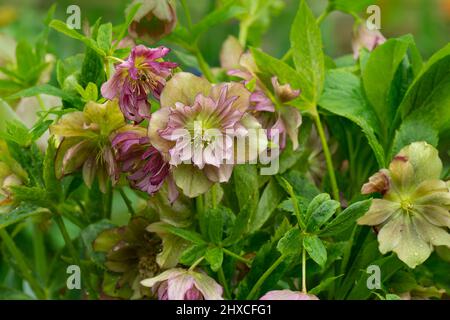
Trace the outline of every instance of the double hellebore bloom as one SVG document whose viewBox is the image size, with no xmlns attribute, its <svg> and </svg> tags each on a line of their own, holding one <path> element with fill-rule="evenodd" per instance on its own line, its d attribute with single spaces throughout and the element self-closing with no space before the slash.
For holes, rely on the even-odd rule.
<svg viewBox="0 0 450 320">
<path fill-rule="evenodd" d="M 50 128 L 51 133 L 63 138 L 58 148 L 55 161 L 55 174 L 59 178 L 72 173 L 82 168 L 83 178 L 86 185 L 90 187 L 97 175 L 100 189 L 106 193 L 106 183 L 110 177 L 114 183 L 119 177 L 119 170 L 116 164 L 110 140 L 110 138 L 122 130 L 126 130 L 130 126 L 125 123 L 122 113 L 120 112 L 116 99 L 102 104 L 91 102 L 87 103 L 83 111 L 72 112 L 63 116 L 57 123 Z"/>
<path fill-rule="evenodd" d="M 130 4 L 129 8 L 131 8 L 138 3 L 141 4 L 129 27 L 129 34 L 134 38 L 141 39 L 150 43 L 154 43 L 170 33 L 174 29 L 177 20 L 176 13 L 176 0 L 135 0 Z"/>
<path fill-rule="evenodd" d="M 130 182 L 132 187 L 152 195 L 159 190 L 169 173 L 170 165 L 163 158 L 161 154 L 157 149 L 150 145 L 146 130 L 140 127 L 136 127 L 131 130 L 117 134 L 112 141 L 112 145 L 116 152 L 116 160 L 119 162 L 121 171 L 129 173 L 127 177 Z"/>
<path fill-rule="evenodd" d="M 161 96 L 161 109 L 153 114 L 149 124 L 149 135 L 151 144 L 164 154 L 173 166 L 173 174 L 176 185 L 181 188 L 187 197 L 195 197 L 207 191 L 214 182 L 226 182 L 230 177 L 234 164 L 254 160 L 260 152 L 266 150 L 267 140 L 258 121 L 246 112 L 248 110 L 250 93 L 241 83 L 233 83 L 212 85 L 206 80 L 187 73 L 177 73 L 167 84 Z M 239 143 L 235 143 L 235 137 L 248 138 L 248 143 L 239 151 Z"/>
<path fill-rule="evenodd" d="M 264 296 L 263 296 L 258 300 L 320 300 L 314 295 L 305 293 L 297 291 L 293 291 L 289 290 L 285 289 L 287 290 L 275 290 L 267 292 Z"/>
<path fill-rule="evenodd" d="M 144 286 L 151 287 L 157 294 L 159 300 L 223 300 L 222 296 L 223 290 L 221 286 L 213 279 L 207 275 L 201 272 L 197 272 L 193 270 L 187 270 L 179 268 L 175 268 L 167 270 L 155 277 L 144 280 L 140 283 Z"/>
<path fill-rule="evenodd" d="M 285 148 L 287 136 L 292 140 L 294 150 L 298 148 L 298 131 L 302 121 L 300 112 L 295 108 L 287 105 L 289 101 L 296 99 L 300 94 L 300 90 L 295 90 L 288 84 L 281 85 L 277 77 L 273 76 L 271 79 L 271 88 L 267 88 L 257 75 L 258 69 L 250 52 L 244 52 L 241 46 L 236 38 L 230 36 L 224 43 L 221 52 L 221 67 L 227 70 L 228 75 L 241 78 L 248 88 L 252 86 L 250 100 L 250 109 L 252 113 L 260 122 L 265 129 L 267 129 L 268 139 L 273 140 L 275 132 L 279 132 L 280 138 L 278 142 L 281 149 Z M 269 91 L 272 98 L 268 97 Z"/>
<path fill-rule="evenodd" d="M 148 101 L 148 94 L 152 94 L 154 98 L 159 99 L 162 90 L 166 84 L 166 80 L 171 74 L 171 70 L 178 65 L 171 62 L 167 62 L 160 60 L 170 51 L 167 47 L 149 48 L 142 45 L 138 45 L 132 49 L 131 53 L 127 60 L 117 65 L 114 75 L 108 81 L 102 85 L 101 89 L 102 95 L 106 98 L 111 100 L 118 97 L 120 109 L 126 118 L 136 123 L 140 123 L 146 118 L 150 118 L 150 104 Z"/>
<path fill-rule="evenodd" d="M 414 142 L 401 150 L 394 158 L 390 164 L 389 169 L 383 169 L 370 178 L 368 183 L 363 186 L 362 193 L 378 192 L 383 195 L 383 199 L 374 199 L 368 212 L 358 220 L 359 224 L 375 226 L 379 230 L 378 237 L 380 251 L 384 254 L 390 251 L 394 251 L 402 261 L 412 268 L 424 262 L 432 252 L 434 246 L 445 246 L 450 247 L 450 235 L 447 228 L 450 228 L 450 193 L 447 184 L 440 179 L 442 168 L 442 163 L 435 148 L 424 142 Z"/>
</svg>

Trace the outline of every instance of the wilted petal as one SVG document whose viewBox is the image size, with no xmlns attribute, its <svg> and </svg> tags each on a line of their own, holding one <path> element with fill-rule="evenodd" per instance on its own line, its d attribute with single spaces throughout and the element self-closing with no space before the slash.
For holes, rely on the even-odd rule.
<svg viewBox="0 0 450 320">
<path fill-rule="evenodd" d="M 280 84 L 277 77 L 275 76 L 271 78 L 272 84 L 275 91 L 276 96 L 280 99 L 281 102 L 287 102 L 292 100 L 296 98 L 300 95 L 300 90 L 296 89 L 296 90 L 292 89 L 291 85 L 289 84 L 280 85 Z"/>
<path fill-rule="evenodd" d="M 376 192 L 382 193 L 380 194 L 384 195 L 390 188 L 390 182 L 389 171 L 385 169 L 381 169 L 381 170 L 373 175 L 369 178 L 369 182 L 363 185 L 361 192 L 363 194 L 368 194 Z"/>
</svg>

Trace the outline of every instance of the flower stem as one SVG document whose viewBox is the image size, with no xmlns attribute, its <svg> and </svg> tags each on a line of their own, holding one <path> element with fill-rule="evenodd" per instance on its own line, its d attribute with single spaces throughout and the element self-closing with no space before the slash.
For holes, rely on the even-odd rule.
<svg viewBox="0 0 450 320">
<path fill-rule="evenodd" d="M 204 58 L 197 44 L 194 45 L 193 52 L 194 52 L 198 62 L 200 69 L 205 77 L 209 82 L 215 82 L 215 80 L 211 70 L 208 64 Z"/>
<path fill-rule="evenodd" d="M 330 151 L 328 146 L 327 141 L 323 127 L 320 118 L 319 114 L 316 113 L 313 117 L 316 125 L 316 127 L 320 137 L 326 161 L 327 168 L 330 180 L 332 191 L 333 197 L 336 201 L 340 202 L 340 198 L 339 191 L 336 178 Z"/>
<path fill-rule="evenodd" d="M 202 257 L 197 260 L 192 264 L 188 270 L 191 271 L 192 271 L 203 261 L 204 257 L 203 255 Z"/>
<path fill-rule="evenodd" d="M 21 273 L 24 278 L 29 284 L 31 288 L 36 295 L 37 298 L 42 300 L 46 299 L 46 293 L 38 282 L 34 277 L 31 270 L 26 261 L 25 258 L 20 250 L 15 244 L 13 240 L 5 229 L 0 229 L 0 235 L 6 247 L 14 258 L 17 265 Z"/>
<path fill-rule="evenodd" d="M 124 191 L 123 188 L 119 188 L 119 192 L 121 196 L 124 201 L 125 205 L 126 205 L 128 210 L 133 217 L 135 215 L 135 211 L 130 200 Z"/>
<path fill-rule="evenodd" d="M 254 297 L 261 286 L 264 282 L 270 275 L 285 259 L 285 255 L 281 255 L 265 272 L 258 280 L 248 295 L 246 299 L 246 300 L 250 300 Z"/>
<path fill-rule="evenodd" d="M 88 274 L 84 269 L 81 263 L 81 261 L 71 240 L 63 220 L 62 216 L 58 214 L 55 214 L 54 217 L 60 231 L 62 235 L 66 245 L 73 260 L 80 268 L 82 270 L 82 274 L 86 275 Z M 93 289 L 89 280 L 89 279 L 86 281 L 84 281 L 87 286 L 87 290 L 91 299 L 98 299 L 97 294 L 94 289 Z M 81 279 L 85 279 L 84 277 Z"/>
<path fill-rule="evenodd" d="M 224 289 L 224 292 L 225 296 L 227 299 L 231 299 L 231 292 L 228 285 L 227 281 L 225 277 L 224 272 L 222 267 L 220 267 L 218 271 L 218 276 L 221 283 Z"/>
<path fill-rule="evenodd" d="M 244 263 L 248 266 L 252 265 L 251 264 L 251 260 L 245 258 L 225 248 L 222 248 L 224 253 L 230 256 L 231 257 L 235 258 L 235 259 Z"/>
<path fill-rule="evenodd" d="M 302 252 L 302 292 L 306 294 L 307 293 L 306 280 L 306 251 L 303 245 Z"/>
<path fill-rule="evenodd" d="M 245 20 L 239 24 L 239 38 L 238 40 L 241 46 L 245 49 L 248 35 L 249 23 Z"/>
</svg>

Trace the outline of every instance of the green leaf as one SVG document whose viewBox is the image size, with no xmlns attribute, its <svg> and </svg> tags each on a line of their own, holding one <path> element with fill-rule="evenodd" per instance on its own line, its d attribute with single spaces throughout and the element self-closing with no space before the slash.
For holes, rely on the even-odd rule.
<svg viewBox="0 0 450 320">
<path fill-rule="evenodd" d="M 266 186 L 259 200 L 258 206 L 256 211 L 254 211 L 254 215 L 250 219 L 249 227 L 250 226 L 249 232 L 251 233 L 260 229 L 269 218 L 283 198 L 284 194 L 279 185 L 275 179 L 270 179 L 269 183 Z"/>
<path fill-rule="evenodd" d="M 266 82 L 271 88 L 270 78 L 274 75 L 278 77 L 280 84 L 290 84 L 293 89 L 301 89 L 301 93 L 298 98 L 297 98 L 287 103 L 298 108 L 301 110 L 309 110 L 314 107 L 315 109 L 314 93 L 314 89 L 305 77 L 290 66 L 282 61 L 275 58 L 265 53 L 258 49 L 251 48 L 251 52 L 254 58 L 259 71 L 259 75 L 266 80 Z"/>
<path fill-rule="evenodd" d="M 90 47 L 86 47 L 85 53 L 81 71 L 79 78 L 79 83 L 84 89 L 88 84 L 90 82 L 94 83 L 98 86 L 96 87 L 100 87 L 106 79 L 104 68 L 102 55 L 101 55 Z M 98 33 L 98 32 L 94 26 L 92 33 L 94 38 Z"/>
<path fill-rule="evenodd" d="M 80 98 L 48 84 L 42 84 L 44 85 L 39 85 L 29 88 L 25 89 L 14 94 L 8 97 L 8 99 L 16 99 L 24 97 L 28 97 L 35 96 L 41 94 L 45 94 L 59 97 L 75 105 L 79 105 L 83 103 Z"/>
<path fill-rule="evenodd" d="M 205 17 L 199 22 L 194 25 L 191 30 L 192 36 L 196 39 L 201 35 L 216 25 L 223 23 L 235 17 L 240 14 L 246 11 L 241 7 L 236 5 L 232 2 L 220 7 L 209 14 Z"/>
<path fill-rule="evenodd" d="M 319 205 L 311 214 L 308 220 L 307 225 L 307 231 L 316 231 L 325 223 L 329 220 L 340 206 L 340 202 L 333 200 L 326 200 Z"/>
<path fill-rule="evenodd" d="M 321 281 L 317 286 L 308 291 L 309 294 L 317 295 L 325 290 L 337 279 L 342 277 L 344 275 L 340 275 L 338 276 L 333 276 Z"/>
<path fill-rule="evenodd" d="M 320 234 L 323 237 L 327 237 L 337 235 L 347 230 L 353 226 L 355 226 L 355 221 L 360 217 L 364 215 L 369 209 L 371 204 L 371 200 L 364 200 L 352 204 L 338 215 L 338 216 L 329 223 L 326 226 Z"/>
<path fill-rule="evenodd" d="M 290 196 L 292 203 L 295 215 L 299 224 L 302 229 L 305 229 L 306 225 L 306 222 L 304 218 L 304 214 L 302 208 L 301 208 L 296 195 L 293 188 L 290 184 L 285 178 L 281 177 L 277 177 L 278 180 L 280 184 Z"/>
<path fill-rule="evenodd" d="M 326 193 L 322 193 L 313 198 L 307 207 L 306 214 L 306 219 L 308 220 L 310 218 L 314 211 L 316 211 L 322 203 L 331 199 L 330 195 Z"/>
<path fill-rule="evenodd" d="M 180 258 L 180 263 L 189 266 L 205 255 L 207 247 L 207 244 L 199 244 L 201 245 L 195 244 L 193 244 L 185 250 L 183 252 Z"/>
<path fill-rule="evenodd" d="M 100 48 L 94 40 L 87 37 L 79 33 L 75 30 L 68 27 L 67 24 L 62 21 L 58 20 L 52 20 L 49 25 L 52 28 L 74 39 L 76 39 L 83 42 L 86 46 L 90 48 L 98 54 L 103 57 L 106 56 L 105 51 Z"/>
<path fill-rule="evenodd" d="M 205 212 L 205 219 L 207 219 L 208 233 L 208 237 L 213 244 L 219 244 L 222 240 L 224 221 L 224 215 L 223 211 L 228 209 L 227 208 L 219 207 L 217 208 L 211 208 Z"/>
<path fill-rule="evenodd" d="M 21 41 L 16 45 L 16 50 L 17 72 L 22 75 L 28 75 L 31 69 L 33 69 L 39 62 L 36 57 L 33 47 L 26 41 Z"/>
<path fill-rule="evenodd" d="M 332 113 L 348 119 L 358 125 L 364 133 L 372 149 L 380 167 L 385 167 L 385 155 L 384 150 L 378 140 L 377 135 L 380 131 L 380 126 L 376 115 L 366 100 L 363 93 L 360 79 L 356 76 L 349 72 L 340 70 L 331 70 L 327 73 L 324 91 L 319 102 L 320 107 Z"/>
<path fill-rule="evenodd" d="M 30 145 L 32 139 L 28 129 L 21 121 L 17 120 L 14 120 L 6 122 L 6 127 L 4 131 L 0 133 L 0 138 L 17 144 L 22 147 L 25 147 Z"/>
<path fill-rule="evenodd" d="M 315 108 L 323 89 L 325 74 L 325 62 L 322 47 L 322 41 L 320 29 L 312 12 L 305 1 L 301 1 L 299 8 L 291 29 L 290 37 L 294 63 L 297 71 L 306 81 L 301 88 L 303 90 L 306 85 L 312 86 L 312 96 L 310 102 L 314 104 L 310 108 Z"/>
<path fill-rule="evenodd" d="M 322 267 L 325 265 L 327 258 L 327 254 L 326 249 L 322 241 L 315 235 L 309 235 L 303 238 L 303 245 L 305 249 L 313 261 L 315 261 L 318 265 Z"/>
<path fill-rule="evenodd" d="M 389 155 L 389 159 L 392 159 L 394 155 L 398 153 L 402 148 L 414 142 L 419 141 L 424 141 L 435 147 L 439 146 L 438 145 L 439 139 L 439 130 L 435 128 L 434 123 L 430 123 L 430 121 L 425 121 L 426 116 L 423 117 L 419 114 L 422 112 L 418 112 L 418 114 L 408 118 L 402 123 L 400 127 L 396 132 L 393 144 Z"/>
<path fill-rule="evenodd" d="M 45 189 L 38 187 L 14 186 L 12 186 L 11 189 L 13 196 L 16 201 L 24 201 L 41 207 L 48 208 L 52 206 L 52 201 L 48 198 L 48 194 Z"/>
<path fill-rule="evenodd" d="M 204 244 L 206 243 L 201 236 L 201 235 L 193 231 L 188 230 L 176 227 L 166 224 L 164 225 L 160 225 L 162 226 L 158 227 L 165 231 L 180 237 L 186 240 L 190 241 L 195 244 Z"/>
<path fill-rule="evenodd" d="M 0 300 L 32 300 L 34 299 L 30 296 L 19 290 L 12 288 L 4 286 L 0 286 Z"/>
<path fill-rule="evenodd" d="M 30 217 L 36 216 L 48 213 L 48 209 L 40 208 L 37 206 L 26 203 L 22 203 L 21 205 L 6 213 L 0 213 L 0 229 L 4 228 L 9 226 L 20 222 Z"/>
<path fill-rule="evenodd" d="M 278 242 L 277 247 L 278 251 L 283 255 L 297 255 L 301 253 L 302 245 L 301 247 L 302 240 L 302 236 L 299 229 L 296 227 L 294 227 L 287 232 Z"/>
<path fill-rule="evenodd" d="M 208 248 L 206 251 L 205 257 L 206 261 L 210 264 L 211 269 L 215 272 L 222 266 L 223 258 L 223 251 L 221 248 L 217 247 L 212 247 L 214 248 Z"/>
<path fill-rule="evenodd" d="M 396 90 L 395 86 L 392 85 L 397 71 L 406 54 L 410 44 L 410 38 L 400 38 L 398 39 L 390 39 L 383 44 L 377 47 L 370 55 L 366 64 L 362 75 L 363 83 L 366 95 L 376 114 L 382 127 L 382 133 L 386 139 L 395 115 L 396 107 L 391 90 Z"/>
<path fill-rule="evenodd" d="M 242 165 L 237 165 L 233 170 L 233 180 L 234 182 L 236 195 L 238 199 L 241 210 L 250 202 L 254 202 L 254 206 L 256 209 L 256 202 L 259 197 L 259 193 L 258 174 L 256 166 L 247 164 Z"/>
<path fill-rule="evenodd" d="M 11 155 L 21 166 L 28 174 L 32 185 L 36 185 L 43 186 L 42 172 L 43 170 L 42 166 L 43 164 L 42 154 L 40 150 L 35 143 L 33 143 L 26 147 L 21 146 L 16 143 L 12 141 L 7 141 L 8 149 Z"/>
<path fill-rule="evenodd" d="M 241 240 L 242 240 L 244 234 L 248 233 L 249 224 L 249 220 L 251 216 L 252 210 L 254 206 L 251 201 L 248 201 L 240 211 L 236 218 L 233 226 L 231 229 L 230 234 L 223 242 L 223 246 L 229 246 Z"/>
<path fill-rule="evenodd" d="M 112 38 L 112 25 L 111 23 L 101 24 L 98 30 L 97 39 L 97 43 L 100 49 L 101 49 L 106 53 L 108 54 L 111 48 Z"/>
</svg>

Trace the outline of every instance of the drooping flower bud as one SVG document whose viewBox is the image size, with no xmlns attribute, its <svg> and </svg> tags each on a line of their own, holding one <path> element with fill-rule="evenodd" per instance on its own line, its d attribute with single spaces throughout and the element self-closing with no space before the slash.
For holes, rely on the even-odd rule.
<svg viewBox="0 0 450 320">
<path fill-rule="evenodd" d="M 143 40 L 151 44 L 156 42 L 165 36 L 171 33 L 175 26 L 177 21 L 176 10 L 176 1 L 172 0 L 134 0 L 130 5 L 128 10 L 138 3 L 141 4 L 129 28 L 129 34 L 134 38 Z"/>
<path fill-rule="evenodd" d="M 353 36 L 352 44 L 354 59 L 358 59 L 360 52 L 361 48 L 366 48 L 367 50 L 372 51 L 378 46 L 382 44 L 386 41 L 386 38 L 382 35 L 380 31 L 376 30 L 369 30 L 366 25 L 361 25 Z"/>
</svg>

